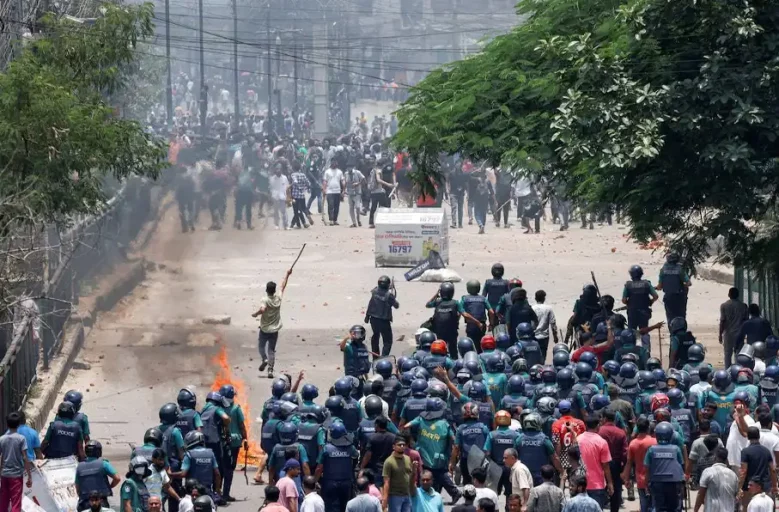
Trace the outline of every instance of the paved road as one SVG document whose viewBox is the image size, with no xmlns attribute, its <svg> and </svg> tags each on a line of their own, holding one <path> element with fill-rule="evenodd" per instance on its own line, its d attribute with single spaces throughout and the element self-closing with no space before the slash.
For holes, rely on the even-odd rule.
<svg viewBox="0 0 779 512">
<path fill-rule="evenodd" d="M 194 384 L 201 401 L 214 382 L 218 367 L 214 358 L 224 346 L 233 378 L 245 383 L 251 419 L 257 419 L 262 402 L 269 396 L 269 381 L 257 372 L 256 321 L 251 316 L 268 280 L 280 281 L 303 243 L 308 245 L 291 278 L 284 302 L 277 370 L 292 373 L 305 370 L 306 378 L 325 390 L 342 371 L 342 359 L 334 340 L 363 318 L 369 291 L 383 272 L 396 277 L 401 307 L 396 317 L 395 334 L 410 339 L 418 325 L 429 316 L 422 306 L 435 292 L 437 284 L 401 282 L 404 269 L 374 269 L 372 230 L 316 225 L 308 230 L 277 231 L 261 224 L 256 231 L 225 229 L 219 232 L 208 231 L 205 217 L 195 233 L 180 234 L 176 209 L 168 210 L 145 256 L 158 266 L 141 286 L 112 312 L 101 315 L 85 343 L 81 358 L 93 364 L 90 371 L 72 371 L 62 390 L 73 388 L 85 390 L 84 411 L 90 415 L 93 437 L 104 442 L 104 453 L 119 468 L 126 468 L 131 444 L 140 442 L 145 429 L 157 424 L 157 411 L 163 403 L 174 400 L 179 388 Z M 552 224 L 545 224 L 540 235 L 523 235 L 519 229 L 489 229 L 479 236 L 474 225 L 452 233 L 451 265 L 464 279 L 488 277 L 491 264 L 502 261 L 509 277 L 520 277 L 530 292 L 544 288 L 562 324 L 566 321 L 574 300 L 594 270 L 604 293 L 619 294 L 630 264 L 639 263 L 654 280 L 660 265 L 660 257 L 624 238 L 624 227 L 597 227 L 594 231 L 575 229 L 561 234 Z M 696 281 L 691 292 L 689 317 L 697 338 L 715 350 L 718 306 L 728 288 L 711 282 Z M 244 500 L 229 507 L 233 512 L 255 511 L 261 502 L 262 488 L 244 486 L 242 475 L 237 477 L 235 495 Z M 232 315 L 230 326 L 205 326 L 200 318 L 214 314 Z M 397 355 L 411 348 L 407 342 L 396 342 L 392 352 Z M 721 359 L 721 351 L 710 350 L 710 359 Z M 251 432 L 257 439 L 260 428 L 256 420 Z M 465 292 L 462 283 L 456 293 Z"/>
</svg>

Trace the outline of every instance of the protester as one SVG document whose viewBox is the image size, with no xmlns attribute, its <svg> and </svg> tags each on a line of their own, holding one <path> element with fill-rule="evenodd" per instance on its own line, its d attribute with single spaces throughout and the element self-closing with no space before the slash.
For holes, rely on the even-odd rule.
<svg viewBox="0 0 779 512">
<path fill-rule="evenodd" d="M 443 501 L 441 495 L 433 489 L 433 473 L 428 470 L 424 470 L 421 475 L 421 486 L 416 489 L 416 493 L 413 500 L 412 509 L 413 512 L 444 512 Z"/>
<path fill-rule="evenodd" d="M 370 482 L 366 478 L 362 477 L 356 480 L 356 489 L 358 494 L 346 504 L 346 512 L 382 512 L 382 506 L 380 500 L 369 493 Z"/>
<path fill-rule="evenodd" d="M 276 346 L 278 339 L 278 334 L 282 327 L 282 323 L 280 310 L 283 296 L 291 271 L 290 269 L 286 274 L 281 286 L 280 293 L 276 294 L 276 283 L 270 280 L 266 285 L 266 296 L 260 299 L 260 307 L 252 316 L 255 318 L 260 316 L 260 325 L 258 341 L 259 351 L 262 361 L 259 370 L 261 372 L 268 368 L 268 378 L 274 378 L 274 370 Z"/>
<path fill-rule="evenodd" d="M 316 480 L 313 476 L 307 476 L 303 479 L 302 484 L 305 495 L 300 507 L 300 512 L 325 512 L 325 507 L 324 502 L 318 492 Z"/>
<path fill-rule="evenodd" d="M 541 468 L 541 474 L 544 481 L 541 485 L 533 488 L 530 492 L 526 508 L 527 512 L 561 512 L 565 503 L 565 497 L 563 491 L 557 486 L 553 482 L 556 472 L 553 466 L 547 465 Z"/>
<path fill-rule="evenodd" d="M 610 467 L 611 457 L 608 443 L 598 434 L 600 419 L 595 416 L 590 416 L 584 421 L 588 430 L 578 436 L 577 441 L 581 456 L 581 460 L 587 474 L 586 483 L 587 494 L 597 501 L 601 507 L 605 507 L 609 497 L 614 491 Z"/>
<path fill-rule="evenodd" d="M 31 469 L 32 465 L 27 452 L 28 448 L 26 438 L 17 431 L 21 423 L 20 415 L 16 412 L 10 412 L 6 418 L 6 424 L 8 428 L 8 432 L 0 437 L 0 510 L 14 512 L 20 512 L 22 504 L 23 486 L 24 475 L 26 474 L 28 489 L 32 484 Z"/>
<path fill-rule="evenodd" d="M 719 337 L 719 343 L 724 346 L 725 368 L 731 365 L 734 353 L 742 326 L 748 318 L 748 309 L 746 305 L 740 301 L 740 291 L 736 288 L 730 288 L 728 295 L 729 299 L 720 306 Z"/>
<path fill-rule="evenodd" d="M 730 511 L 736 510 L 736 497 L 739 492 L 739 479 L 735 472 L 728 465 L 729 454 L 725 448 L 715 448 L 716 463 L 711 467 L 704 470 L 701 476 L 700 483 L 695 505 L 694 512 L 699 512 L 703 506 L 705 511 L 715 510 Z"/>
</svg>

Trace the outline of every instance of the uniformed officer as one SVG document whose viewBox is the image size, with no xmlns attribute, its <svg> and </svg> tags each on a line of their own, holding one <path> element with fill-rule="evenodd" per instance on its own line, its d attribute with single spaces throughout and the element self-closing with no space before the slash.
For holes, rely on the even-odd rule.
<svg viewBox="0 0 779 512">
<path fill-rule="evenodd" d="M 773 408 L 779 401 L 779 394 L 777 391 L 779 387 L 779 366 L 775 365 L 769 365 L 759 383 L 760 393 L 766 404 Z"/>
<path fill-rule="evenodd" d="M 493 306 L 489 301 L 487 297 L 480 295 L 481 286 L 478 280 L 469 280 L 466 285 L 467 295 L 463 295 L 459 302 L 459 310 L 466 321 L 466 335 L 472 339 L 480 339 L 484 336 L 487 326 L 487 319 L 494 319 L 494 313 Z"/>
<path fill-rule="evenodd" d="M 133 448 L 131 454 L 131 459 L 137 456 L 141 456 L 151 461 L 154 450 L 158 448 L 162 448 L 163 434 L 161 430 L 155 426 L 146 430 L 143 441 L 144 443 L 142 446 Z M 88 452 L 86 457 L 89 457 Z"/>
<path fill-rule="evenodd" d="M 689 277 L 679 263 L 679 256 L 674 253 L 669 253 L 666 258 L 666 262 L 661 269 L 658 281 L 657 290 L 662 290 L 664 294 L 663 300 L 669 327 L 672 320 L 678 317 L 686 318 L 687 300 L 688 290 L 691 285 Z"/>
<path fill-rule="evenodd" d="M 358 379 L 362 382 L 371 371 L 370 353 L 364 343 L 366 335 L 364 327 L 360 325 L 355 325 L 350 328 L 349 335 L 343 338 L 340 344 L 340 348 L 344 356 L 344 369 L 345 375 L 354 377 Z"/>
<path fill-rule="evenodd" d="M 347 502 L 351 499 L 354 482 L 354 471 L 359 455 L 348 435 L 346 428 L 342 423 L 334 422 L 329 429 L 329 440 L 319 455 L 315 477 L 320 482 L 326 512 L 345 512 Z"/>
<path fill-rule="evenodd" d="M 203 422 L 203 428 L 202 432 L 205 437 L 205 447 L 212 450 L 217 459 L 220 475 L 225 475 L 227 470 L 225 463 L 225 452 L 229 452 L 230 447 L 229 442 L 229 430 L 231 422 L 231 416 L 222 408 L 227 405 L 222 395 L 217 392 L 208 392 L 206 399 L 206 403 L 201 411 L 201 418 Z M 215 490 L 221 490 L 221 486 L 217 486 Z"/>
<path fill-rule="evenodd" d="M 650 281 L 642 279 L 643 275 L 643 269 L 638 265 L 634 265 L 630 268 L 629 273 L 631 280 L 625 283 L 623 291 L 622 302 L 627 306 L 628 324 L 628 328 L 633 329 L 644 328 L 648 326 L 649 319 L 651 318 L 651 307 L 659 297 Z"/>
<path fill-rule="evenodd" d="M 90 441 L 90 430 L 88 416 L 84 413 L 80 411 L 83 403 L 83 394 L 76 390 L 69 390 L 64 396 L 63 401 L 67 401 L 73 404 L 75 414 L 73 419 L 81 426 L 85 444 Z"/>
<path fill-rule="evenodd" d="M 187 434 L 185 440 L 187 451 L 181 465 L 182 478 L 193 478 L 206 488 L 207 492 L 214 500 L 218 505 L 221 500 L 216 490 L 221 488 L 221 474 L 219 470 L 218 461 L 217 457 L 211 449 L 206 447 L 206 438 L 204 434 L 200 432 L 194 431 Z"/>
<path fill-rule="evenodd" d="M 200 414 L 196 409 L 197 403 L 197 399 L 195 393 L 185 387 L 179 391 L 177 398 L 177 403 L 180 409 L 178 419 L 176 425 L 180 431 L 182 436 L 186 436 L 186 434 L 193 430 L 202 431 L 203 423 Z"/>
<path fill-rule="evenodd" d="M 264 402 L 261 413 L 261 418 L 265 423 L 269 419 L 275 403 L 280 400 L 282 395 L 287 392 L 289 385 L 285 379 L 281 378 L 277 378 L 273 383 L 271 387 L 271 397 Z"/>
<path fill-rule="evenodd" d="M 317 406 L 312 410 L 301 415 L 301 422 L 298 428 L 298 442 L 305 448 L 309 462 L 309 470 L 312 475 L 316 471 L 316 462 L 326 442 L 326 432 L 322 425 L 325 419 L 325 414 L 324 410 L 321 406 Z"/>
<path fill-rule="evenodd" d="M 505 271 L 503 264 L 499 263 L 495 263 L 491 269 L 491 277 L 485 281 L 482 295 L 486 297 L 488 302 L 494 306 L 497 306 L 503 296 L 511 291 L 509 285 L 509 281 L 503 278 Z"/>
<path fill-rule="evenodd" d="M 620 347 L 616 349 L 614 357 L 616 361 L 621 362 L 624 355 L 627 354 L 634 354 L 637 358 L 637 365 L 639 370 L 642 370 L 646 368 L 646 363 L 649 358 L 649 351 L 643 346 L 637 346 L 636 332 L 633 328 L 624 330 L 614 334 L 618 335 L 620 343 Z"/>
<path fill-rule="evenodd" d="M 671 336 L 670 367 L 680 369 L 689 362 L 688 355 L 688 351 L 696 342 L 695 338 L 692 333 L 687 330 L 687 321 L 682 317 L 675 317 L 669 324 L 669 329 Z"/>
<path fill-rule="evenodd" d="M 523 425 L 523 430 L 517 439 L 515 445 L 519 455 L 519 459 L 527 466 L 530 471 L 533 478 L 534 486 L 540 485 L 543 481 L 541 474 L 541 467 L 548 464 L 553 464 L 560 474 L 562 469 L 554 447 L 549 437 L 544 434 L 542 430 L 542 422 L 540 416 L 535 413 L 530 413 L 524 418 Z"/>
<path fill-rule="evenodd" d="M 476 404 L 479 410 L 479 420 L 492 429 L 495 411 L 494 405 L 490 400 L 489 390 L 484 382 L 480 381 L 473 381 L 467 391 L 467 398 Z"/>
<path fill-rule="evenodd" d="M 453 369 L 454 363 L 447 355 L 448 351 L 448 347 L 445 341 L 441 340 L 436 340 L 431 346 L 430 355 L 424 357 L 420 365 L 431 374 L 436 367 L 444 367 L 447 371 Z"/>
<path fill-rule="evenodd" d="M 121 489 L 121 508 L 122 512 L 127 511 L 127 503 L 133 512 L 148 512 L 149 492 L 143 480 L 152 474 L 149 461 L 142 457 L 134 457 L 129 464 L 129 470 L 123 483 Z"/>
<path fill-rule="evenodd" d="M 162 440 L 161 447 L 166 454 L 168 467 L 171 473 L 171 485 L 178 495 L 184 495 L 183 481 L 180 475 L 181 465 L 185 452 L 185 446 L 184 437 L 179 427 L 179 409 L 176 403 L 167 403 L 162 406 L 159 411 L 159 416 L 160 424 L 157 428 L 162 432 Z M 171 501 L 169 507 L 172 512 L 177 512 L 178 508 L 178 502 Z M 192 430 L 193 433 L 199 430 Z M 146 459 L 151 461 L 151 458 Z"/>
<path fill-rule="evenodd" d="M 71 402 L 63 401 L 58 407 L 56 417 L 54 421 L 50 423 L 41 446 L 42 453 L 48 458 L 63 458 L 71 456 L 77 456 L 79 460 L 85 460 L 83 432 L 80 425 L 74 419 L 75 415 L 75 411 Z"/>
<path fill-rule="evenodd" d="M 661 512 L 665 511 L 672 512 L 679 510 L 683 483 L 685 482 L 683 456 L 681 449 L 676 445 L 672 443 L 674 429 L 669 422 L 661 422 L 655 426 L 655 434 L 658 444 L 649 447 L 644 459 L 647 470 L 648 482 L 654 510 Z"/>
<path fill-rule="evenodd" d="M 478 406 L 472 402 L 467 402 L 462 407 L 463 423 L 457 427 L 455 434 L 455 441 L 449 468 L 450 473 L 455 474 L 455 464 L 459 464 L 460 471 L 463 485 L 467 485 L 471 483 L 471 479 L 467 464 L 468 455 L 472 447 L 482 448 L 490 432 L 488 427 L 483 423 L 479 421 L 479 413 Z"/>
<path fill-rule="evenodd" d="M 76 491 L 79 497 L 77 510 L 81 511 L 90 509 L 90 495 L 97 491 L 102 499 L 103 506 L 108 507 L 107 497 L 113 495 L 112 489 L 120 483 L 121 479 L 109 461 L 102 458 L 102 445 L 97 441 L 92 440 L 87 443 L 85 449 L 86 459 L 77 465 L 75 478 Z"/>
<path fill-rule="evenodd" d="M 360 419 L 360 414 L 358 402 L 351 396 L 353 385 L 352 380 L 348 377 L 343 377 L 336 380 L 334 387 L 335 393 L 343 398 L 343 410 L 341 418 L 347 430 L 350 434 L 354 434 L 358 430 Z"/>
<path fill-rule="evenodd" d="M 697 438 L 698 428 L 694 412 L 687 407 L 685 396 L 681 389 L 677 388 L 672 388 L 667 391 L 666 395 L 668 396 L 671 416 L 681 427 L 688 452 L 690 451 L 693 440 Z"/>
<path fill-rule="evenodd" d="M 499 402 L 499 409 L 512 412 L 518 407 L 524 409 L 528 407 L 529 399 L 524 394 L 524 389 L 525 383 L 523 377 L 517 374 L 509 376 L 506 386 L 506 393 Z"/>
<path fill-rule="evenodd" d="M 431 317 L 433 329 L 439 339 L 446 341 L 449 351 L 450 356 L 453 360 L 457 358 L 457 341 L 460 316 L 459 307 L 459 303 L 453 299 L 455 291 L 454 285 L 450 282 L 445 282 L 441 284 L 438 292 L 426 305 L 427 308 L 434 308 L 434 312 L 432 318 Z"/>
<path fill-rule="evenodd" d="M 523 322 L 517 325 L 516 330 L 518 345 L 521 345 L 522 353 L 522 357 L 526 360 L 528 365 L 532 367 L 537 364 L 543 364 L 543 354 L 540 345 L 534 336 L 535 332 L 533 326 L 529 323 Z"/>
<path fill-rule="evenodd" d="M 270 484 L 273 485 L 282 477 L 281 472 L 290 455 L 295 454 L 294 457 L 301 465 L 303 472 L 306 476 L 310 475 L 310 469 L 308 464 L 309 458 L 308 454 L 304 446 L 299 442 L 298 437 L 299 433 L 298 426 L 288 421 L 281 424 L 278 429 L 279 443 L 275 445 L 273 450 L 270 454 L 268 462 L 270 480 Z"/>
<path fill-rule="evenodd" d="M 298 414 L 302 415 L 313 411 L 319 406 L 313 401 L 319 396 L 319 388 L 313 384 L 307 383 L 303 385 L 300 394 L 302 401 L 298 409 Z"/>
<path fill-rule="evenodd" d="M 573 371 L 569 368 L 565 368 L 557 372 L 558 396 L 560 400 L 567 400 L 571 405 L 571 413 L 575 418 L 583 420 L 586 416 L 586 412 L 587 402 L 583 399 L 581 388 L 574 389 L 576 382 Z M 591 391 L 594 393 L 594 389 Z"/>
<path fill-rule="evenodd" d="M 417 349 L 413 355 L 413 360 L 419 363 L 428 355 L 430 354 L 430 348 L 433 342 L 434 342 L 438 339 L 436 333 L 429 330 L 427 330 L 419 335 Z M 409 361 L 400 371 L 407 371 L 411 369 L 413 362 Z"/>
<path fill-rule="evenodd" d="M 225 459 L 223 463 L 224 473 L 222 495 L 223 499 L 228 502 L 236 501 L 231 494 L 231 489 L 234 472 L 237 465 L 240 448 L 243 446 L 244 450 L 248 450 L 247 435 L 244 413 L 240 405 L 235 403 L 236 390 L 231 384 L 222 385 L 219 391 L 225 401 L 226 407 L 225 411 L 230 416 L 229 433 L 230 438 L 229 445 L 230 450 L 225 452 L 223 455 Z"/>
<path fill-rule="evenodd" d="M 575 374 L 578 380 L 572 388 L 574 391 L 579 393 L 586 406 L 588 407 L 593 396 L 599 393 L 599 389 L 597 385 L 593 384 L 591 380 L 593 373 L 593 368 L 589 364 L 580 361 L 575 367 Z"/>
<path fill-rule="evenodd" d="M 687 349 L 687 354 L 688 362 L 681 369 L 688 372 L 691 378 L 691 384 L 694 385 L 701 382 L 700 373 L 700 369 L 705 366 L 709 368 L 709 373 L 713 372 L 713 366 L 709 363 L 704 362 L 705 356 L 705 348 L 700 343 L 696 343 Z"/>
<path fill-rule="evenodd" d="M 381 397 L 388 406 L 389 411 L 393 411 L 397 396 L 401 388 L 401 384 L 397 376 L 393 374 L 393 367 L 392 362 L 388 359 L 380 359 L 375 363 L 374 368 L 375 373 L 383 378 L 382 384 Z"/>
<path fill-rule="evenodd" d="M 511 421 L 511 415 L 505 411 L 498 411 L 495 416 L 496 429 L 489 433 L 484 443 L 483 450 L 488 457 L 496 464 L 502 468 L 502 474 L 497 487 L 497 494 L 500 495 L 503 490 L 507 497 L 512 494 L 512 488 L 510 476 L 510 469 L 503 464 L 503 460 L 504 454 L 507 449 L 514 448 L 520 435 L 518 431 L 510 429 Z"/>
<path fill-rule="evenodd" d="M 390 354 L 393 341 L 392 326 L 392 308 L 399 309 L 399 304 L 395 296 L 390 289 L 391 284 L 391 280 L 388 276 L 384 275 L 378 279 L 378 286 L 371 291 L 371 297 L 366 309 L 365 322 L 371 325 L 373 333 L 371 339 L 371 348 L 374 353 L 379 353 L 384 357 Z M 380 353 L 379 340 L 380 335 L 383 342 L 383 346 Z"/>
</svg>

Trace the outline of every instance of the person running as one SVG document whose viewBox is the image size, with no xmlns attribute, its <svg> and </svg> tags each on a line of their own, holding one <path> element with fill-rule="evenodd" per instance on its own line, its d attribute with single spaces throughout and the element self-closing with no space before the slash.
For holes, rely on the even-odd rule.
<svg viewBox="0 0 779 512">
<path fill-rule="evenodd" d="M 273 378 L 274 374 L 274 369 L 276 346 L 278 339 L 278 334 L 282 327 L 282 323 L 280 311 L 283 296 L 292 269 L 288 270 L 282 283 L 280 293 L 276 294 L 276 283 L 270 280 L 266 285 L 266 296 L 260 300 L 261 303 L 259 309 L 251 316 L 255 318 L 260 317 L 260 324 L 258 344 L 259 351 L 262 361 L 259 370 L 261 372 L 268 368 L 268 378 Z"/>
</svg>

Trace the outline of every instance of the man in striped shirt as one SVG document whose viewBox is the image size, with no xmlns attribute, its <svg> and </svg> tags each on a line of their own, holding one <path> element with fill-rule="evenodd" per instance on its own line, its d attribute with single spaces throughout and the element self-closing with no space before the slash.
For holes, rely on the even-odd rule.
<svg viewBox="0 0 779 512">
<path fill-rule="evenodd" d="M 301 225 L 305 228 L 310 227 L 306 220 L 306 216 L 307 210 L 305 197 L 310 188 L 310 183 L 307 177 L 301 170 L 297 165 L 291 176 L 291 192 L 293 212 L 293 218 L 290 226 L 299 229 Z M 308 220 L 313 225 L 313 220 L 309 215 Z"/>
</svg>

